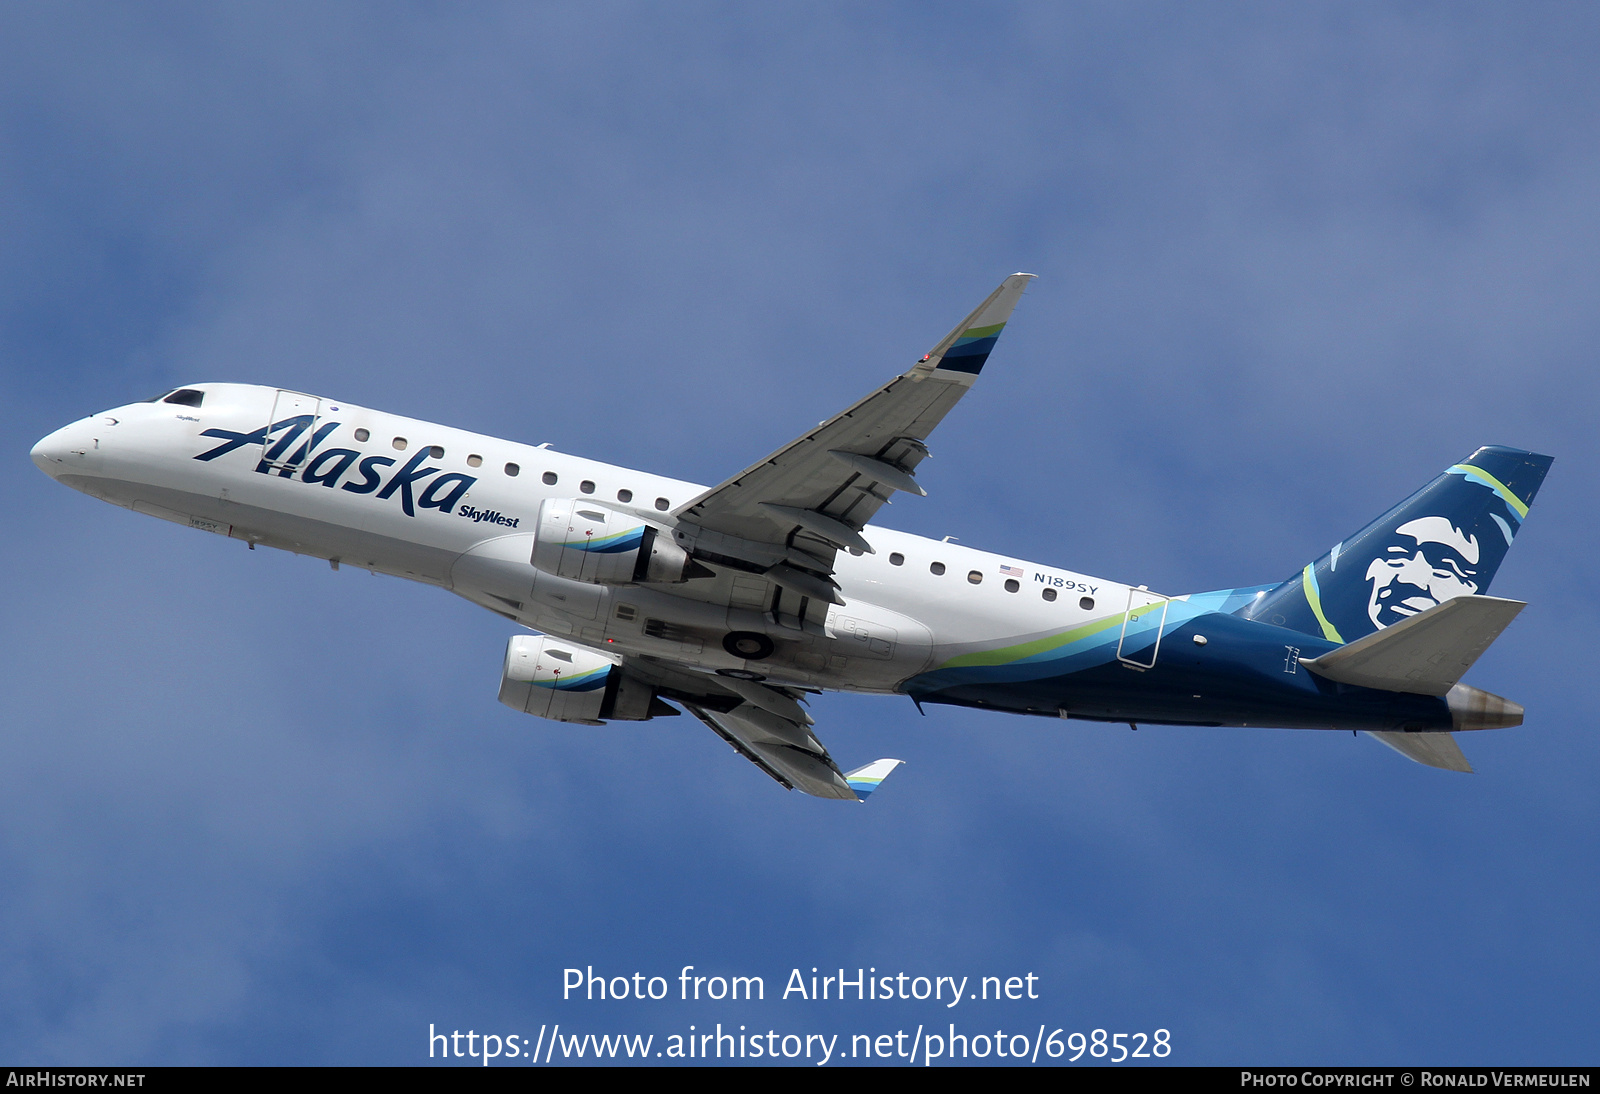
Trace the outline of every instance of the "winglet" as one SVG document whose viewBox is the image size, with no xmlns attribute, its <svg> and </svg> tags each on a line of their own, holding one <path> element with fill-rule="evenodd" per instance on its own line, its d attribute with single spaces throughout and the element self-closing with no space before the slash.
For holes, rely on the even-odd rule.
<svg viewBox="0 0 1600 1094">
<path fill-rule="evenodd" d="M 900 760 L 886 758 L 877 760 L 867 765 L 845 774 L 845 779 L 860 800 L 865 801 L 894 770 L 904 762 Z"/>
<path fill-rule="evenodd" d="M 1017 273 L 1008 277 L 990 296 L 918 363 L 912 373 L 925 376 L 937 370 L 948 373 L 963 373 L 974 377 L 980 372 L 1023 292 L 1036 275 L 1025 273 Z"/>
</svg>

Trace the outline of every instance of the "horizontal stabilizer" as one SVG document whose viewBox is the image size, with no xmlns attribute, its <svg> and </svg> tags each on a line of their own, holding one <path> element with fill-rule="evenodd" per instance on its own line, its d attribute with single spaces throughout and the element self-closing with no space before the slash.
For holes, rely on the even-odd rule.
<svg viewBox="0 0 1600 1094">
<path fill-rule="evenodd" d="M 1411 732 L 1369 731 L 1368 735 L 1378 740 L 1416 762 L 1441 769 L 1469 773 L 1473 770 L 1450 732 Z"/>
<path fill-rule="evenodd" d="M 863 801 L 875 791 L 881 783 L 904 761 L 886 758 L 877 760 L 867 765 L 845 774 L 845 778 L 858 797 Z"/>
<path fill-rule="evenodd" d="M 1517 601 L 1478 595 L 1462 595 L 1446 601 L 1383 629 L 1315 658 L 1301 660 L 1301 664 L 1327 679 L 1376 689 L 1444 697 L 1526 604 Z"/>
</svg>

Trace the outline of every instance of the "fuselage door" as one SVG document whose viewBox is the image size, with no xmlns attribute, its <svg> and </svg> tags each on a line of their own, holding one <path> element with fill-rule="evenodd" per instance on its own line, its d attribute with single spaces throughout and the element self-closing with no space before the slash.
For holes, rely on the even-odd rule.
<svg viewBox="0 0 1600 1094">
<path fill-rule="evenodd" d="M 1117 651 L 1117 658 L 1125 666 L 1142 671 L 1153 667 L 1158 655 L 1162 632 L 1171 599 L 1141 587 L 1129 589 L 1128 602 Z M 1151 639 L 1148 651 L 1142 647 L 1145 639 Z"/>
<path fill-rule="evenodd" d="M 268 422 L 267 435 L 262 448 L 262 463 L 257 469 L 266 472 L 276 471 L 286 477 L 305 459 L 320 411 L 320 398 L 310 395 L 281 389 L 276 392 L 273 409 Z"/>
</svg>

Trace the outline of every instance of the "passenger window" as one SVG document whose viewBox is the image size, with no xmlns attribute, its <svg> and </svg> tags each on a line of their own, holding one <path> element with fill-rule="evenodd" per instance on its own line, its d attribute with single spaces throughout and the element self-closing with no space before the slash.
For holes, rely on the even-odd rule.
<svg viewBox="0 0 1600 1094">
<path fill-rule="evenodd" d="M 930 564 L 930 572 L 936 576 L 941 576 L 947 571 L 944 563 L 935 561 Z"/>
<path fill-rule="evenodd" d="M 392 442 L 393 446 L 396 450 L 404 451 L 408 446 L 408 441 L 402 437 L 395 437 Z"/>
<path fill-rule="evenodd" d="M 510 477 L 517 477 L 520 473 L 520 468 L 518 464 L 514 463 L 506 463 L 504 470 L 506 475 Z"/>
<path fill-rule="evenodd" d="M 622 489 L 617 492 L 617 501 L 625 503 L 631 502 L 633 495 L 631 490 L 626 489 Z"/>
<path fill-rule="evenodd" d="M 974 585 L 980 584 L 983 580 L 983 574 L 979 571 L 975 570 L 968 573 L 967 580 Z"/>
<path fill-rule="evenodd" d="M 430 446 L 429 453 L 430 457 L 434 459 L 442 459 L 444 455 L 444 450 L 442 446 Z"/>
<path fill-rule="evenodd" d="M 1015 593 L 1019 591 L 1020 587 L 1019 582 L 1014 579 L 1007 579 L 1003 586 L 1008 593 Z"/>
<path fill-rule="evenodd" d="M 165 403 L 199 408 L 203 404 L 204 393 L 194 389 L 180 389 L 167 396 L 161 401 Z"/>
<path fill-rule="evenodd" d="M 481 466 L 483 461 L 481 455 L 475 454 L 469 454 L 466 461 L 469 467 L 475 468 Z"/>
<path fill-rule="evenodd" d="M 1053 588 L 1047 588 L 1042 589 L 1042 598 L 1048 602 L 1054 602 L 1057 598 L 1057 591 Z"/>
<path fill-rule="evenodd" d="M 543 483 L 547 485 L 556 485 L 559 477 L 555 472 L 548 471 L 543 474 L 542 479 Z"/>
<path fill-rule="evenodd" d="M 365 442 L 369 440 L 370 436 L 370 432 L 364 428 L 357 428 L 353 434 L 357 442 Z"/>
<path fill-rule="evenodd" d="M 655 509 L 662 511 L 666 511 L 670 508 L 670 504 L 669 500 L 663 497 L 658 497 L 655 501 Z"/>
<path fill-rule="evenodd" d="M 592 494 L 595 490 L 595 483 L 590 480 L 583 480 L 580 484 L 580 492 L 587 494 Z"/>
<path fill-rule="evenodd" d="M 1080 599 L 1079 604 L 1080 608 L 1086 611 L 1095 609 L 1095 600 L 1091 597 L 1084 596 Z"/>
<path fill-rule="evenodd" d="M 890 565 L 899 566 L 903 565 L 905 560 L 903 554 L 897 552 L 890 554 L 889 559 Z"/>
</svg>

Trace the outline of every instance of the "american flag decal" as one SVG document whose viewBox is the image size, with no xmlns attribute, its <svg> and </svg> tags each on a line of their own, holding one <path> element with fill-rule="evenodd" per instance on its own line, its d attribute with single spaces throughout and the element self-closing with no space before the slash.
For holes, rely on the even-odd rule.
<svg viewBox="0 0 1600 1094">
<path fill-rule="evenodd" d="M 1003 565 L 998 568 L 1000 573 L 1009 577 L 1020 578 L 1024 577 L 1024 571 L 1020 568 L 1007 565 Z"/>
</svg>

